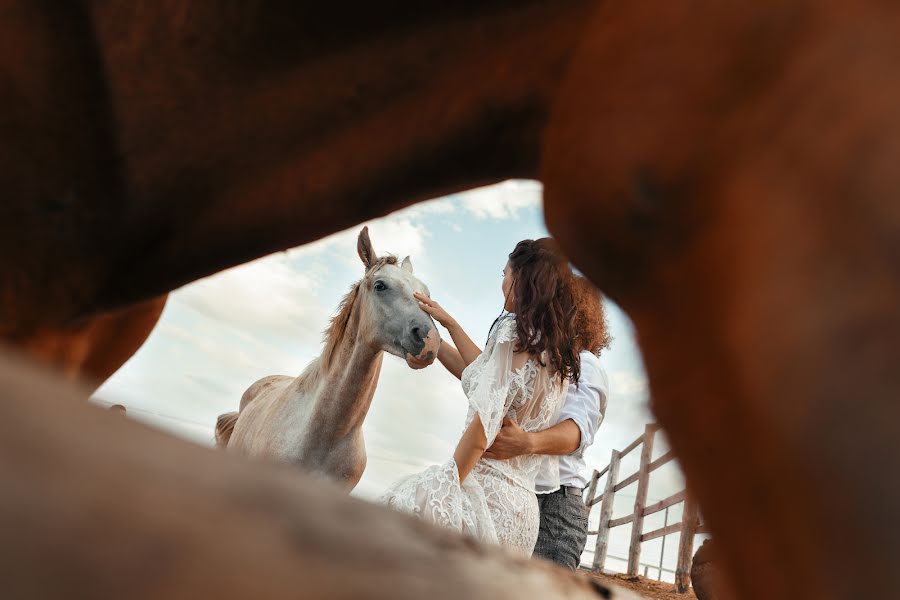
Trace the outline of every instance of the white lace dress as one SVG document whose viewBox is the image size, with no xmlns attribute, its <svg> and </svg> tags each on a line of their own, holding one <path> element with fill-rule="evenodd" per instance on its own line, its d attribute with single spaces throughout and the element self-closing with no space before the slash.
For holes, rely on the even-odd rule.
<svg viewBox="0 0 900 600">
<path fill-rule="evenodd" d="M 496 543 L 530 556 L 538 536 L 539 514 L 535 493 L 547 493 L 558 489 L 558 466 L 555 456 L 526 455 L 503 461 L 481 458 L 461 485 L 454 459 L 396 482 L 381 500 L 389 506 L 448 528 L 468 534 L 487 542 Z M 551 427 L 559 410 L 566 386 L 534 357 L 513 353 L 517 335 L 514 315 L 509 314 L 494 329 L 482 354 L 462 372 L 462 386 L 470 402 L 465 428 L 478 413 L 489 447 L 497 435 L 504 417 L 509 416 L 526 431 L 537 431 Z M 551 481 L 541 489 L 536 489 L 535 482 L 538 472 L 542 473 L 541 481 Z"/>
</svg>

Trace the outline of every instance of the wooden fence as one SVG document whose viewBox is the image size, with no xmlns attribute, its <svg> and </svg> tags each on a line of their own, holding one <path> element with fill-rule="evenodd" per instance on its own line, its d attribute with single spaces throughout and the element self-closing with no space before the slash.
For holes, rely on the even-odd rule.
<svg viewBox="0 0 900 600">
<path fill-rule="evenodd" d="M 643 434 L 623 450 L 613 450 L 609 464 L 600 471 L 595 470 L 588 484 L 585 501 L 590 511 L 595 504 L 601 504 L 598 530 L 588 532 L 589 535 L 597 535 L 592 570 L 596 572 L 602 571 L 607 555 L 611 528 L 632 523 L 632 529 L 627 562 L 627 574 L 633 576 L 639 574 L 641 543 L 681 531 L 675 575 L 676 590 L 683 594 L 691 587 L 689 574 L 693 552 L 694 535 L 706 531 L 700 523 L 696 505 L 684 489 L 652 505 L 646 505 L 650 475 L 655 470 L 670 462 L 674 457 L 671 450 L 651 462 L 655 436 L 660 427 L 655 424 L 648 424 Z M 643 529 L 644 517 L 665 510 L 680 503 L 684 503 L 682 521 L 645 533 Z M 638 483 L 633 513 L 613 520 L 612 516 L 615 493 L 634 483 Z M 619 481 L 619 466 L 622 459 L 642 445 L 639 470 Z M 596 494 L 599 481 L 603 474 L 607 476 L 603 492 L 599 495 Z"/>
</svg>

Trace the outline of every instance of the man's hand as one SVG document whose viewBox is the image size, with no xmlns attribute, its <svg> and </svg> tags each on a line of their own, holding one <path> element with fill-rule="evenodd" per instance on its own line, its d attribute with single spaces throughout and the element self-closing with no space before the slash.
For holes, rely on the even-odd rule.
<svg viewBox="0 0 900 600">
<path fill-rule="evenodd" d="M 503 421 L 501 428 L 490 448 L 484 453 L 484 457 L 494 459 L 505 460 L 522 455 L 532 454 L 531 435 L 523 430 L 516 422 L 507 417 Z"/>
</svg>

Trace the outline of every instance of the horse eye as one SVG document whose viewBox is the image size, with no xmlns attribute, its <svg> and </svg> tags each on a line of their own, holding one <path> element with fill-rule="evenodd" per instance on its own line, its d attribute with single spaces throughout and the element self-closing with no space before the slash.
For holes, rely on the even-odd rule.
<svg viewBox="0 0 900 600">
<path fill-rule="evenodd" d="M 373 287 L 375 291 L 383 291 L 387 289 L 387 287 L 384 283 L 383 281 L 379 280 L 375 282 Z"/>
</svg>

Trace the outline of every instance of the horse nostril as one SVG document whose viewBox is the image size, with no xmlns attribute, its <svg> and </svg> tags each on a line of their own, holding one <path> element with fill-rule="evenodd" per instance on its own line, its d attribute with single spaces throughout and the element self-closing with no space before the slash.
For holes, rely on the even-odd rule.
<svg viewBox="0 0 900 600">
<path fill-rule="evenodd" d="M 424 336 L 420 327 L 413 327 L 412 330 L 412 337 L 418 341 L 424 340 Z"/>
</svg>

